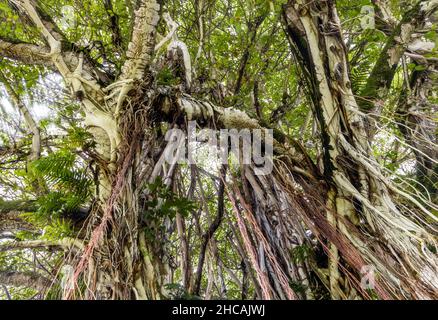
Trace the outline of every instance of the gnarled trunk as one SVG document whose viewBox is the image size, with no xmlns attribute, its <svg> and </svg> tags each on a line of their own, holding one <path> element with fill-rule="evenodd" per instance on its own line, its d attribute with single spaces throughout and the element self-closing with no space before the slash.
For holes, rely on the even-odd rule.
<svg viewBox="0 0 438 320">
<path fill-rule="evenodd" d="M 274 155 L 272 175 L 260 175 L 255 163 L 242 165 L 240 172 L 241 183 L 221 177 L 220 197 L 228 196 L 236 224 L 230 227 L 237 236 L 237 247 L 242 259 L 244 279 L 232 279 L 245 290 L 247 271 L 252 279 L 257 297 L 267 299 L 313 299 L 312 282 L 318 281 L 328 287 L 333 299 L 371 298 L 371 293 L 359 282 L 363 267 L 372 266 L 377 272 L 374 292 L 381 298 L 437 298 L 438 284 L 429 278 L 436 272 L 437 260 L 428 247 L 435 242 L 425 218 L 437 221 L 427 200 L 404 191 L 384 174 L 374 157 L 367 136 L 366 120 L 352 92 L 346 50 L 334 1 L 291 0 L 283 9 L 283 18 L 294 56 L 304 81 L 313 115 L 318 124 L 323 155 L 318 168 L 299 143 L 280 135 L 273 141 Z M 172 218 L 154 215 L 160 208 L 160 195 L 149 190 L 159 176 L 165 176 L 164 187 L 170 188 L 177 165 L 172 165 L 164 172 L 165 139 L 155 127 L 163 122 L 176 124 L 185 131 L 187 121 L 196 120 L 201 126 L 219 129 L 263 129 L 259 123 L 240 110 L 218 107 L 207 101 L 200 101 L 182 92 L 191 88 L 191 67 L 186 47 L 177 39 L 174 27 L 167 38 L 173 39 L 170 49 L 183 57 L 186 86 L 182 88 L 159 86 L 154 80 L 150 68 L 155 49 L 165 42 L 155 45 L 155 35 L 160 16 L 160 4 L 154 0 L 137 1 L 130 41 L 120 76 L 114 80 L 101 76 L 85 52 L 64 52 L 62 44 L 66 39 L 33 0 L 12 0 L 40 31 L 48 47 L 43 49 L 30 45 L 25 60 L 46 64 L 60 73 L 71 92 L 81 103 L 86 125 L 96 144 L 94 164 L 98 177 L 96 201 L 90 211 L 84 243 L 77 241 L 20 243 L 30 248 L 45 246 L 71 251 L 67 258 L 75 270 L 67 279 L 63 294 L 64 299 L 167 299 L 166 284 L 170 283 L 168 247 Z M 188 249 L 184 247 L 182 268 L 184 289 L 199 295 L 207 245 L 217 252 L 213 236 L 224 213 L 222 203 L 217 218 L 202 238 L 201 253 L 195 283 L 191 280 Z M 294 256 L 306 246 L 315 246 L 314 239 L 330 259 L 325 269 L 305 254 L 298 260 Z M 19 44 L 12 44 L 4 50 L 14 57 L 21 48 Z M 179 240 L 187 247 L 182 221 L 178 221 Z M 206 296 L 210 297 L 213 284 L 210 268 Z M 247 64 L 244 60 L 238 80 L 238 88 Z M 220 278 L 223 295 L 226 290 L 224 280 Z M 4 245 L 0 251 L 15 249 Z M 167 15 L 169 27 L 174 24 Z M 6 47 L 1 39 L 0 49 Z"/>
<path fill-rule="evenodd" d="M 382 277 L 375 287 L 376 292 L 383 298 L 390 298 L 398 292 L 399 283 L 403 283 L 406 289 L 401 294 L 413 297 L 435 297 L 436 285 L 424 278 L 420 273 L 427 273 L 435 268 L 437 258 L 424 246 L 427 241 L 433 242 L 433 237 L 426 232 L 424 227 L 409 220 L 397 205 L 397 198 L 407 197 L 424 215 L 436 220 L 422 204 L 416 199 L 397 187 L 382 174 L 376 161 L 373 157 L 365 128 L 365 120 L 359 111 L 358 105 L 351 90 L 345 47 L 340 29 L 340 23 L 333 1 L 312 2 L 297 0 L 289 3 L 285 8 L 285 17 L 287 30 L 295 57 L 303 68 L 302 72 L 308 85 L 314 114 L 319 124 L 324 155 L 323 162 L 324 177 L 329 188 L 326 201 L 327 219 L 332 227 L 343 235 L 353 246 L 361 258 L 356 264 L 348 261 L 345 252 L 332 242 L 329 248 L 330 263 L 329 268 L 331 293 L 333 298 L 354 298 L 356 294 L 354 279 L 349 277 L 350 273 L 359 273 L 364 266 L 372 265 Z M 350 271 L 341 264 L 346 259 L 350 267 L 357 268 Z M 393 266 L 398 264 L 403 267 L 402 273 Z M 369 233 L 373 238 L 367 240 L 362 236 Z M 416 258 L 408 256 L 417 251 Z"/>
</svg>

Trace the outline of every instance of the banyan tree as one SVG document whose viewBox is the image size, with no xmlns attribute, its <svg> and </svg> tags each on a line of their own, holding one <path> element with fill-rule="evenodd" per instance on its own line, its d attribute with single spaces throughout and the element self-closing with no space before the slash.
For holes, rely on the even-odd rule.
<svg viewBox="0 0 438 320">
<path fill-rule="evenodd" d="M 437 77 L 438 73 L 437 36 L 438 0 L 349 0 L 280 0 L 189 0 L 185 1 L 131 0 L 0 0 L 0 299 L 300 299 L 438 299 L 437 215 L 438 203 Z M 260 141 L 265 163 L 245 148 L 245 132 L 253 143 Z M 221 147 L 201 135 L 203 131 L 221 140 Z M 235 150 L 219 160 L 214 156 L 233 146 Z M 183 156 L 177 161 L 168 161 L 169 152 Z M 169 139 L 171 132 L 181 133 L 177 140 Z M 191 132 L 198 138 L 190 141 Z"/>
</svg>

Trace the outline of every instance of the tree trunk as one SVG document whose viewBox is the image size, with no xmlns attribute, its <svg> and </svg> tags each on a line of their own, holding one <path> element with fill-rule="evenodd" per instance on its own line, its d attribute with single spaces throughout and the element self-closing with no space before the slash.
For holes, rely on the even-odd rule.
<svg viewBox="0 0 438 320">
<path fill-rule="evenodd" d="M 309 88 L 313 110 L 319 124 L 324 152 L 323 165 L 324 175 L 328 188 L 326 204 L 328 221 L 333 228 L 343 234 L 363 258 L 355 264 L 350 262 L 350 267 L 357 266 L 354 272 L 359 273 L 364 266 L 369 265 L 374 266 L 383 277 L 381 284 L 377 283 L 374 289 L 384 299 L 399 291 L 398 280 L 406 285 L 402 293 L 414 297 L 435 297 L 436 285 L 418 276 L 418 272 L 426 272 L 433 269 L 435 258 L 431 252 L 426 253 L 425 241 L 433 241 L 433 237 L 425 232 L 424 228 L 405 217 L 405 213 L 401 212 L 396 205 L 397 197 L 405 197 L 416 205 L 426 215 L 431 215 L 418 201 L 395 186 L 381 173 L 366 138 L 365 122 L 360 113 L 358 105 L 351 90 L 345 47 L 340 29 L 340 23 L 333 1 L 313 2 L 298 0 L 289 2 L 285 9 L 285 17 L 287 30 L 294 55 L 300 64 Z M 347 269 L 341 270 L 342 259 L 347 259 L 346 252 L 340 252 L 341 248 L 332 242 L 329 247 L 330 264 L 329 269 L 332 298 L 355 298 L 356 291 L 346 277 L 350 273 Z M 365 240 L 357 228 L 365 229 L 376 239 L 381 238 L 380 242 Z M 392 266 L 399 263 L 403 266 L 404 273 L 402 277 Z M 410 252 L 417 252 L 416 262 L 406 258 Z M 423 247 L 423 253 L 418 247 Z"/>
<path fill-rule="evenodd" d="M 320 1 L 291 0 L 284 8 L 283 16 L 293 53 L 304 76 L 313 113 L 318 122 L 324 154 L 320 168 L 315 165 L 299 143 L 280 136 L 273 142 L 275 155 L 274 171 L 271 176 L 258 175 L 256 164 L 241 166 L 241 185 L 233 181 L 224 183 L 223 190 L 232 204 L 244 256 L 258 296 L 265 299 L 311 299 L 310 274 L 315 272 L 328 285 L 333 299 L 371 297 L 359 280 L 362 268 L 371 265 L 378 271 L 374 292 L 381 298 L 437 298 L 438 286 L 426 276 L 435 272 L 436 259 L 427 246 L 435 240 L 428 232 L 428 225 L 415 222 L 409 216 L 425 216 L 436 221 L 423 202 L 404 191 L 383 175 L 366 138 L 365 122 L 352 92 L 348 72 L 347 51 L 344 45 L 334 0 Z M 26 59 L 47 63 L 59 72 L 75 97 L 80 100 L 88 128 L 96 143 L 96 170 L 99 174 L 97 201 L 91 210 L 85 247 L 75 242 L 49 244 L 57 248 L 81 250 L 82 254 L 71 259 L 76 269 L 64 294 L 64 299 L 167 299 L 166 284 L 170 281 L 166 232 L 170 227 L 169 217 L 156 216 L 160 195 L 148 189 L 163 172 L 165 139 L 155 128 L 162 122 L 177 124 L 184 129 L 187 121 L 196 120 L 208 128 L 261 129 L 260 124 L 241 111 L 231 108 L 223 109 L 205 101 L 198 101 L 177 89 L 157 86 L 149 69 L 154 54 L 156 29 L 160 16 L 160 4 L 154 0 L 138 0 L 130 41 L 120 76 L 114 81 L 99 77 L 85 53 L 62 52 L 62 43 L 66 39 L 46 18 L 33 0 L 12 0 L 39 30 L 50 49 L 42 59 L 33 45 Z M 306 229 L 319 241 L 329 258 L 328 273 L 312 263 L 308 257 L 298 261 L 290 257 L 300 246 L 311 245 Z M 168 188 L 176 167 L 172 166 L 165 180 Z M 13 45 L 7 48 L 15 55 L 20 47 Z M 206 233 L 205 246 L 212 240 L 212 234 Z M 212 233 L 221 219 L 221 212 L 212 227 Z M 208 297 L 213 284 L 209 273 Z M 185 285 L 190 288 L 190 278 L 185 275 Z M 79 288 L 85 283 L 85 297 Z M 48 245 L 43 243 L 33 243 L 34 247 Z M 185 232 L 180 224 L 180 235 Z"/>
</svg>

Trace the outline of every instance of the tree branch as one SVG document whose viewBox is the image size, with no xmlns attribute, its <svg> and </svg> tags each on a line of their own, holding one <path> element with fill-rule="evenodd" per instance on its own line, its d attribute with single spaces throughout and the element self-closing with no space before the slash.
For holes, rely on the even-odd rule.
<svg viewBox="0 0 438 320">
<path fill-rule="evenodd" d="M 217 230 L 221 224 L 224 213 L 224 194 L 225 186 L 226 168 L 224 165 L 221 170 L 221 178 L 219 182 L 218 197 L 217 215 L 210 225 L 208 230 L 203 234 L 198 263 L 196 274 L 196 278 L 193 291 L 195 295 L 199 296 L 200 292 L 202 273 L 205 257 L 207 247 L 214 234 Z"/>
<path fill-rule="evenodd" d="M 385 98 L 388 93 L 401 58 L 407 49 L 408 45 L 412 40 L 412 36 L 416 30 L 420 28 L 425 22 L 427 18 L 438 9 L 438 1 L 434 0 L 421 0 L 412 9 L 408 11 L 397 26 L 392 34 L 389 38 L 376 63 L 361 94 L 363 99 L 359 99 L 358 103 L 361 110 L 367 112 L 374 110 L 379 101 Z"/>
<path fill-rule="evenodd" d="M 258 29 L 265 19 L 267 15 L 263 15 L 258 17 L 248 23 L 248 31 L 251 35 L 251 36 L 243 54 L 241 59 L 238 71 L 238 75 L 234 90 L 234 94 L 237 95 L 239 94 L 242 86 L 243 78 L 245 74 L 245 70 L 248 62 L 250 58 L 250 53 L 252 46 L 254 46 L 257 35 Z"/>
<path fill-rule="evenodd" d="M 428 117 L 428 99 L 434 86 L 432 81 L 431 70 L 413 71 L 404 88 L 400 95 L 396 111 L 396 115 L 398 119 L 397 125 L 405 140 L 412 150 L 415 156 L 417 171 L 417 179 L 419 183 L 423 185 L 434 200 L 438 197 L 438 164 L 433 160 L 438 158 L 436 127 L 432 120 L 427 119 L 432 119 L 433 110 L 430 110 L 430 116 Z"/>
<path fill-rule="evenodd" d="M 392 13 L 388 7 L 388 4 L 386 0 L 372 0 L 372 2 L 376 11 L 376 15 L 377 19 L 376 24 L 377 29 L 378 29 L 384 33 L 388 36 L 390 36 L 394 30 L 395 27 L 397 23 L 396 20 L 392 14 Z"/>
<path fill-rule="evenodd" d="M 20 212 L 16 211 L 9 211 L 11 212 L 4 213 L 0 213 L 0 233 L 4 232 L 27 231 L 35 231 L 35 227 L 31 224 L 27 222 L 20 218 Z"/>
<path fill-rule="evenodd" d="M 109 80 L 108 75 L 100 71 L 95 68 L 96 63 L 91 59 L 88 53 L 84 50 L 79 50 L 74 44 L 70 43 L 65 36 L 57 26 L 51 17 L 33 0 L 11 0 L 12 3 L 15 4 L 21 14 L 25 13 L 40 32 L 43 38 L 50 48 L 50 52 L 47 54 L 47 58 L 51 60 L 56 69 L 68 84 L 72 86 L 76 93 L 83 84 L 96 93 L 100 88 L 98 84 Z M 75 69 L 75 72 L 70 71 Z"/>
<path fill-rule="evenodd" d="M 27 126 L 30 130 L 33 136 L 32 143 L 32 150 L 29 161 L 33 161 L 39 159 L 41 154 L 41 139 L 40 130 L 35 120 L 31 114 L 30 114 L 29 110 L 12 87 L 7 79 L 4 74 L 0 70 L 0 80 L 5 87 L 8 94 L 16 108 L 17 108 L 23 117 Z"/>
<path fill-rule="evenodd" d="M 139 6 L 135 13 L 133 29 L 130 42 L 126 54 L 126 60 L 122 68 L 121 80 L 131 79 L 138 80 L 142 79 L 145 71 L 152 60 L 152 56 L 154 52 L 156 31 L 156 28 L 159 21 L 160 4 L 155 0 L 139 0 Z"/>
<path fill-rule="evenodd" d="M 8 251 L 28 249 L 47 249 L 68 251 L 73 250 L 83 250 L 84 244 L 79 240 L 74 239 L 70 238 L 65 238 L 60 240 L 55 241 L 43 240 L 36 240 L 13 242 L 9 242 L 0 244 L 0 252 L 4 252 Z"/>
<path fill-rule="evenodd" d="M 34 44 L 3 38 L 0 38 L 0 55 L 13 60 L 19 61 L 25 64 L 32 65 L 42 65 L 50 68 L 55 69 L 54 65 L 50 58 L 48 57 L 49 51 L 46 47 L 39 46 Z"/>
<path fill-rule="evenodd" d="M 31 287 L 39 291 L 43 290 L 51 285 L 52 281 L 35 272 L 29 272 L 7 271 L 0 271 L 0 284 L 17 287 Z"/>
<path fill-rule="evenodd" d="M 117 47 L 120 47 L 122 44 L 122 40 L 121 31 L 119 25 L 119 17 L 114 11 L 112 3 L 112 0 L 104 0 L 104 7 L 107 14 L 109 18 L 111 33 L 112 31 L 112 40 L 113 44 Z"/>
<path fill-rule="evenodd" d="M 50 54 L 50 49 L 47 47 L 25 42 L 15 39 L 11 39 L 3 37 L 0 37 L 0 56 L 29 65 L 39 65 L 44 66 L 53 71 L 58 72 L 56 66 L 52 60 Z M 84 69 L 91 75 L 93 69 L 97 76 L 99 82 L 104 83 L 109 83 L 111 77 L 105 73 L 95 68 L 95 62 L 91 60 L 91 59 L 87 53 L 85 53 Z M 74 69 L 79 63 L 79 58 L 74 50 L 64 50 L 62 53 L 62 57 L 70 69 Z M 72 49 L 74 46 L 70 44 L 65 46 Z M 79 48 L 75 48 L 76 51 L 80 51 Z"/>
</svg>

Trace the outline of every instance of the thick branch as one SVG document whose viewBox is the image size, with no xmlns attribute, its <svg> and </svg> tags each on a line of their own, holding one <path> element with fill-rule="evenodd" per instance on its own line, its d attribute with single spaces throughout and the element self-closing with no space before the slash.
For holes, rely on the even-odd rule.
<svg viewBox="0 0 438 320">
<path fill-rule="evenodd" d="M 24 42 L 20 42 L 10 39 L 0 38 L 0 55 L 8 58 L 14 60 L 19 61 L 25 64 L 34 65 L 43 65 L 53 69 L 54 65 L 48 56 L 49 50 L 45 47 L 40 46 Z"/>
<path fill-rule="evenodd" d="M 132 79 L 141 80 L 144 73 L 152 60 L 152 56 L 154 52 L 155 43 L 156 29 L 159 19 L 160 4 L 154 0 L 141 0 L 138 8 L 135 12 L 134 24 L 130 42 L 126 54 L 126 61 L 122 68 L 121 80 Z"/>
<path fill-rule="evenodd" d="M 0 284 L 11 286 L 20 287 L 31 287 L 40 291 L 41 291 L 50 286 L 52 281 L 35 272 L 29 272 L 7 271 L 0 271 Z"/>
<path fill-rule="evenodd" d="M 203 126 L 218 129 L 235 129 L 239 130 L 244 129 L 272 129 L 267 126 L 250 117 L 243 111 L 233 108 L 224 108 L 213 104 L 208 101 L 200 101 L 187 94 L 182 94 L 178 92 L 173 92 L 169 87 L 162 87 L 157 90 L 162 93 L 157 98 L 154 104 L 155 108 L 156 116 L 164 121 L 174 122 L 178 117 L 183 117 L 190 121 L 196 121 Z M 299 171 L 308 178 L 314 179 L 320 177 L 319 170 L 313 162 L 302 145 L 298 142 L 290 138 L 274 128 L 273 130 L 274 140 L 274 155 L 289 155 L 295 166 L 300 168 Z"/>
<path fill-rule="evenodd" d="M 27 231 L 34 231 L 35 229 L 33 225 L 27 222 L 20 218 L 20 212 L 15 211 L 11 211 L 11 212 L 4 213 L 0 213 L 0 233 L 4 232 Z"/>
<path fill-rule="evenodd" d="M 28 249 L 35 249 L 58 250 L 68 251 L 73 250 L 83 250 L 84 245 L 81 241 L 74 239 L 69 238 L 65 238 L 57 241 L 41 240 L 24 241 L 4 243 L 0 244 L 0 252 L 4 252 L 8 251 Z"/>
<path fill-rule="evenodd" d="M 50 48 L 26 42 L 19 41 L 15 39 L 0 37 L 0 56 L 29 65 L 39 65 L 44 66 L 53 71 L 58 72 L 56 66 L 50 56 Z M 84 62 L 84 69 L 90 74 L 92 74 L 92 69 L 96 74 L 99 81 L 103 83 L 109 83 L 109 77 L 102 71 L 96 69 L 88 54 L 86 54 L 86 58 Z M 79 58 L 73 50 L 63 50 L 62 55 L 63 59 L 72 71 L 79 63 Z M 67 45 L 65 46 L 72 49 L 74 45 Z"/>
<path fill-rule="evenodd" d="M 35 211 L 36 207 L 34 201 L 4 201 L 0 199 L 0 234 L 5 232 L 26 231 L 35 231 L 35 227 L 33 225 L 22 219 L 20 215 L 25 212 L 30 212 Z"/>
<path fill-rule="evenodd" d="M 103 72 L 98 71 L 95 67 L 96 63 L 91 59 L 88 53 L 77 49 L 74 44 L 70 43 L 65 36 L 57 26 L 51 17 L 33 0 L 10 0 L 17 6 L 19 13 L 27 15 L 30 20 L 40 32 L 45 42 L 49 45 L 50 51 L 46 58 L 51 60 L 56 69 L 63 77 L 67 84 L 71 85 L 77 89 L 83 84 L 88 86 L 95 91 L 100 90 L 96 82 L 104 82 L 108 80 L 107 75 Z M 75 72 L 70 71 L 75 69 Z"/>
</svg>

